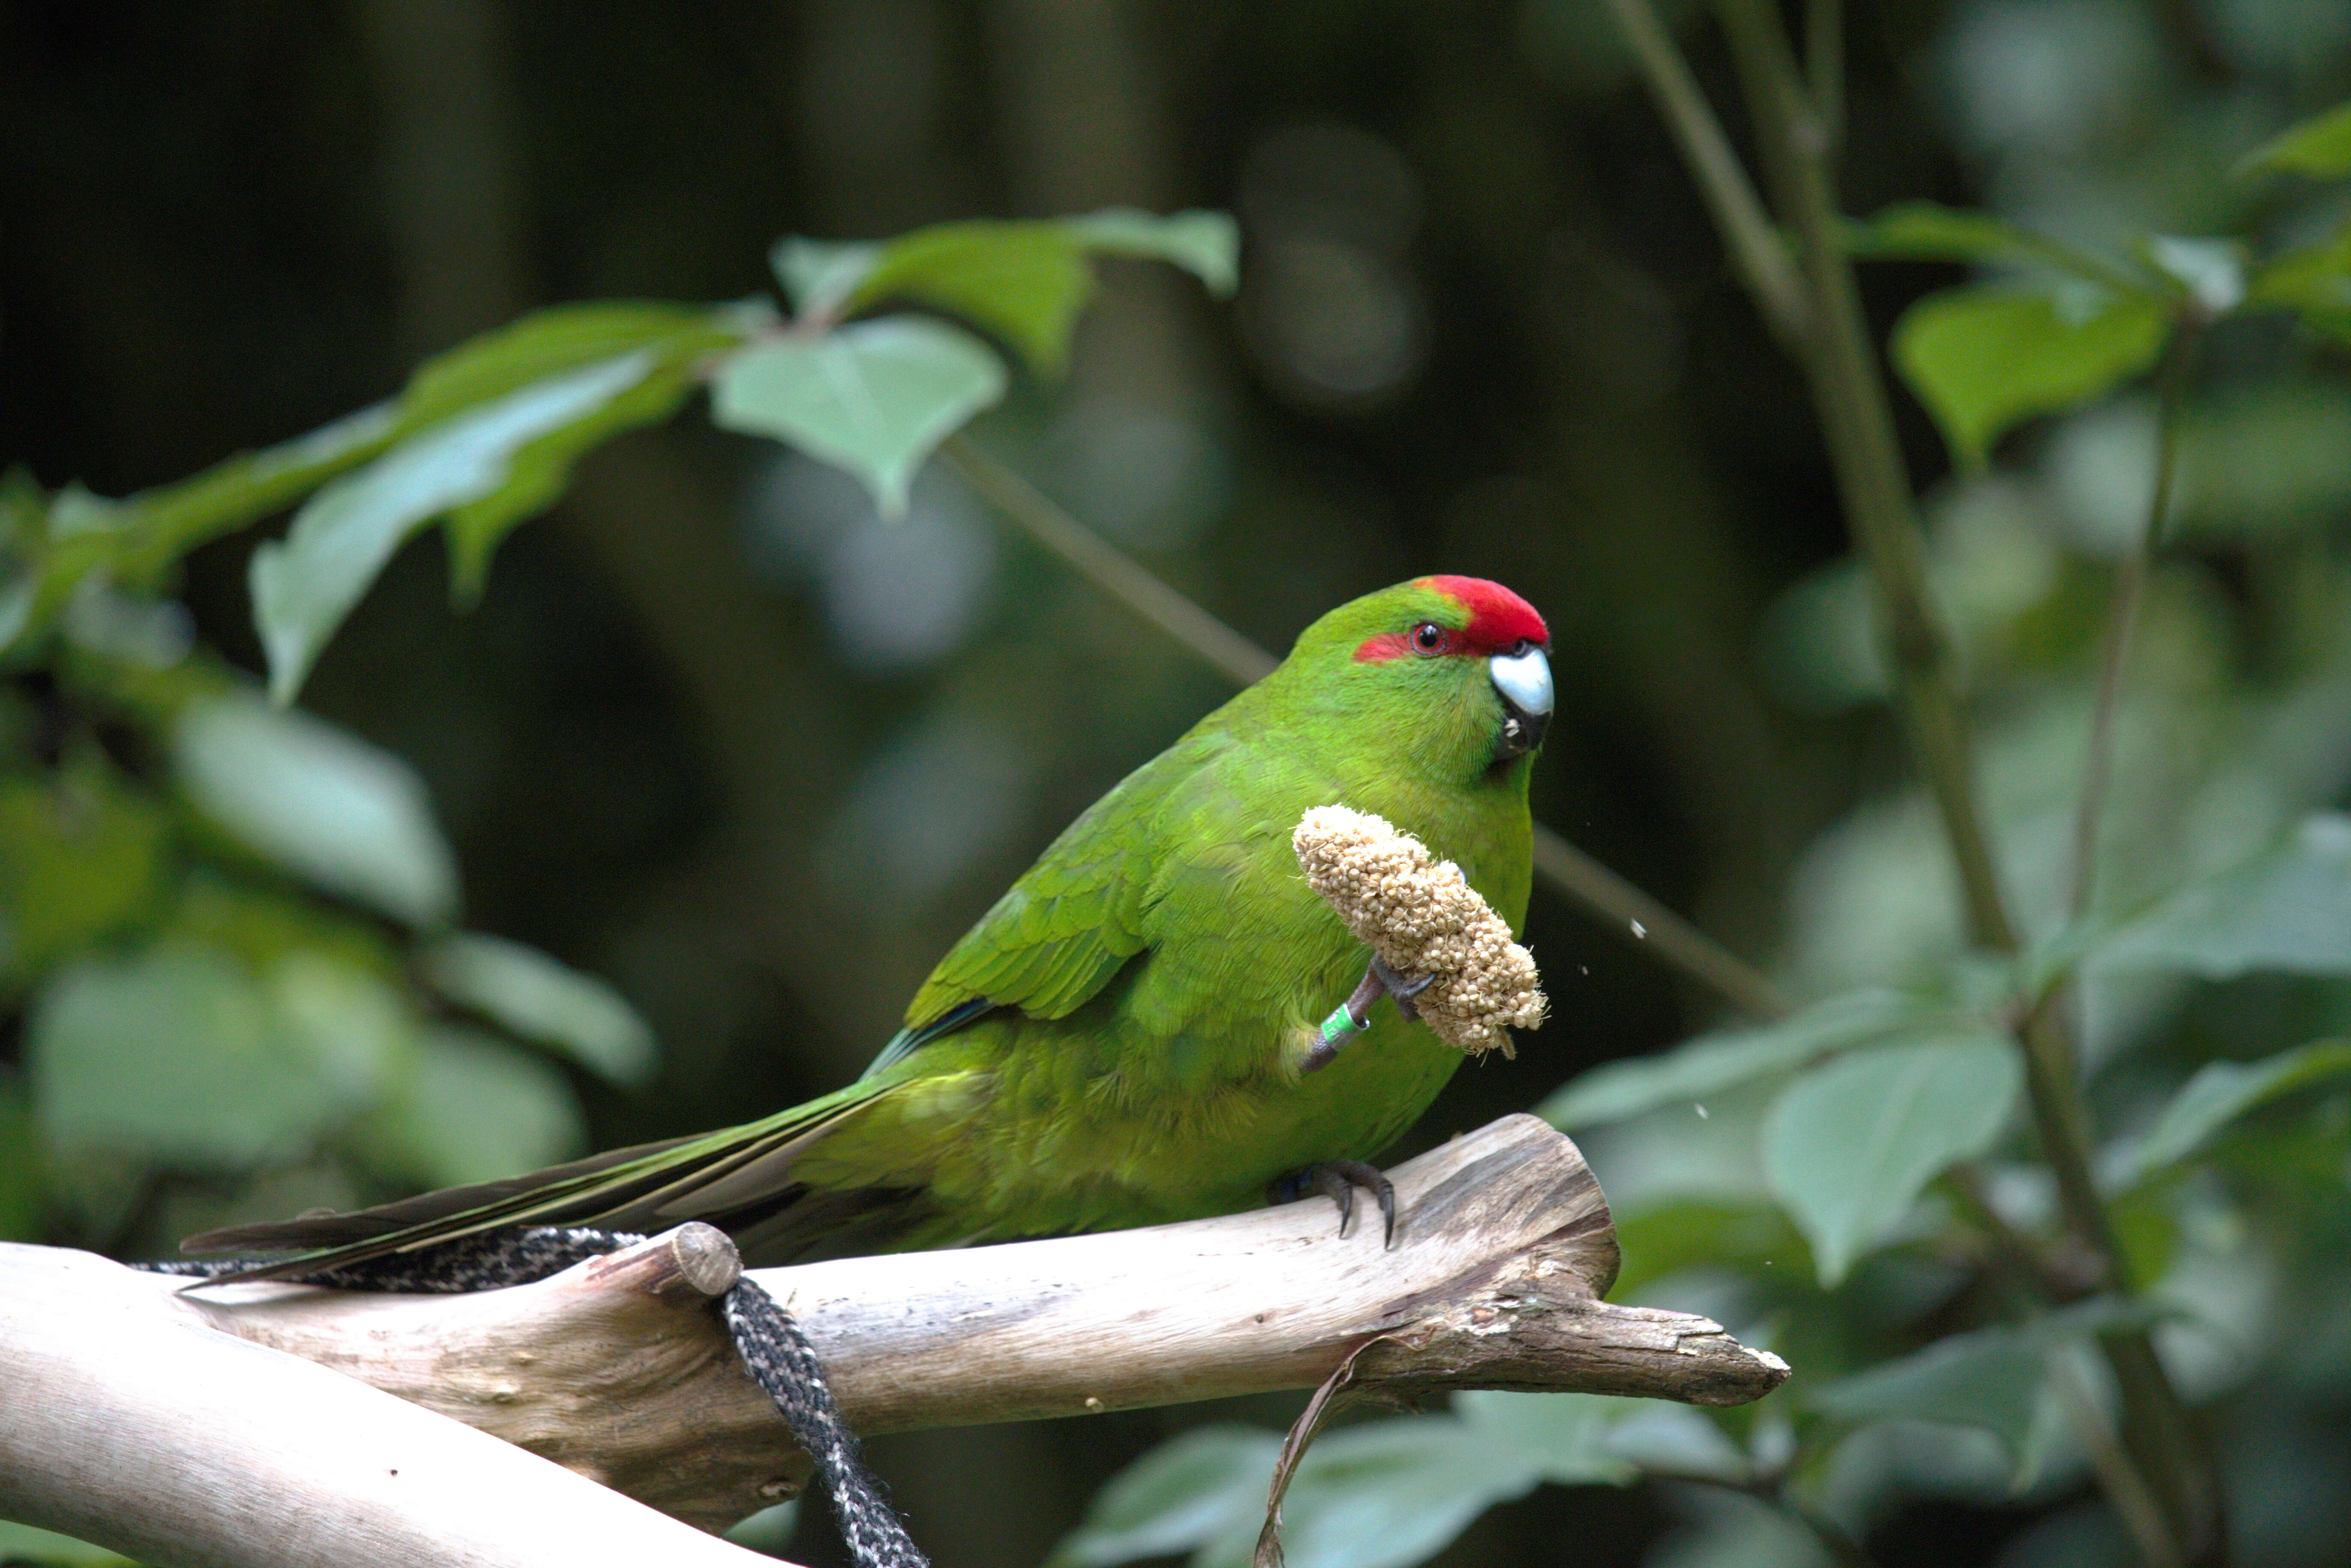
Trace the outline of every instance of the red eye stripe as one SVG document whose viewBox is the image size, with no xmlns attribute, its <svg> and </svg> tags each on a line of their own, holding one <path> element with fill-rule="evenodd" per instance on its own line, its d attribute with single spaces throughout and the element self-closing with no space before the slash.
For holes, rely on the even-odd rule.
<svg viewBox="0 0 2351 1568">
<path fill-rule="evenodd" d="M 1366 639 L 1354 652 L 1355 662 L 1382 661 L 1409 654 L 1424 658 L 1455 655 L 1465 651 L 1463 633 L 1433 622 L 1418 622 L 1409 632 L 1380 634 Z M 1436 639 L 1433 643 L 1424 643 L 1422 633 L 1434 632 Z"/>
<path fill-rule="evenodd" d="M 1432 588 L 1470 610 L 1471 618 L 1463 634 L 1471 645 L 1486 652 L 1504 652 L 1522 641 L 1548 645 L 1548 628 L 1534 608 L 1511 590 L 1489 580 L 1457 576 L 1435 576 L 1419 579 L 1416 585 Z M 1357 658 L 1366 657 L 1360 649 Z"/>
</svg>

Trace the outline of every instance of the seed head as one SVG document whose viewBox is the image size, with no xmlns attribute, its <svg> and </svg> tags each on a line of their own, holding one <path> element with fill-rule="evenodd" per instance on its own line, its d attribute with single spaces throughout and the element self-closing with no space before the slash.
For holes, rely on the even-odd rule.
<svg viewBox="0 0 2351 1568">
<path fill-rule="evenodd" d="M 1446 1043 L 1472 1055 L 1494 1049 L 1515 1055 L 1508 1029 L 1537 1029 L 1548 1012 L 1534 961 L 1451 861 L 1436 861 L 1422 844 L 1376 815 L 1332 805 L 1308 810 L 1293 832 L 1293 847 L 1311 888 L 1337 911 L 1353 933 L 1400 975 L 1437 977 L 1415 1001 L 1422 1018 Z"/>
</svg>

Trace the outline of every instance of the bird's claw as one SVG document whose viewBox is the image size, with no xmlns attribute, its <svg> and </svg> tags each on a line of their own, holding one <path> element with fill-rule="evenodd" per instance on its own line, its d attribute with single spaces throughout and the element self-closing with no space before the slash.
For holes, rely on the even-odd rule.
<svg viewBox="0 0 2351 1568">
<path fill-rule="evenodd" d="M 1331 1199 L 1340 1211 L 1340 1236 L 1348 1235 L 1354 1214 L 1354 1190 L 1358 1186 L 1375 1195 L 1384 1219 L 1383 1250 L 1393 1249 L 1395 1232 L 1395 1197 L 1393 1183 L 1378 1168 L 1364 1161 L 1344 1159 L 1316 1162 L 1273 1183 L 1269 1195 L 1272 1201 L 1284 1204 L 1315 1193 Z"/>
<path fill-rule="evenodd" d="M 1409 1021 L 1417 1022 L 1419 1017 L 1415 999 L 1430 986 L 1437 976 L 1433 972 L 1409 977 L 1399 975 L 1375 955 L 1372 958 L 1367 972 L 1367 981 L 1375 979 L 1379 984 L 1395 1001 L 1401 1013 Z"/>
</svg>

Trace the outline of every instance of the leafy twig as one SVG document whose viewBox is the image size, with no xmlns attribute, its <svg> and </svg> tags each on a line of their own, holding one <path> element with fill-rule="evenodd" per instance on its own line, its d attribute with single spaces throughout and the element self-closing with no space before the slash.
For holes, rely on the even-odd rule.
<svg viewBox="0 0 2351 1568">
<path fill-rule="evenodd" d="M 1813 330 L 1791 344 L 1812 385 L 1850 526 L 1872 576 L 1897 678 L 1900 709 L 1922 778 L 1938 808 L 1959 873 L 1970 929 L 1978 946 L 2014 952 L 2021 943 L 2005 908 L 1974 782 L 1970 742 L 1948 645 L 1931 611 L 1909 480 L 1895 434 L 1890 401 L 1862 315 L 1854 273 L 1839 242 L 1843 221 L 1828 171 L 1829 138 L 1807 93 L 1777 8 L 1762 0 L 1723 0 L 1720 7 L 1766 165 L 1793 234 Z M 2101 1336 L 2124 1398 L 2133 1454 L 2149 1477 L 2189 1556 L 2201 1562 L 2219 1553 L 2217 1486 L 2188 1432 L 2184 1411 L 2144 1331 L 2129 1328 Z M 2043 1005 L 2021 1028 L 2032 1121 L 2057 1184 L 2064 1223 L 2110 1279 L 2117 1273 L 2113 1230 L 2091 1171 L 2089 1126 L 2072 1043 L 2055 1014 Z M 1688 80 L 1677 59 L 1651 59 L 1674 48 L 1646 0 L 1610 0 L 1647 73 L 1664 115 L 1679 128 L 1695 116 L 1675 87 Z M 1761 271 L 1749 269 L 1749 283 L 1767 320 L 1778 324 L 1781 308 Z M 1701 187 L 1714 189 L 1721 175 L 1692 160 Z"/>
<path fill-rule="evenodd" d="M 985 500 L 1097 587 L 1157 627 L 1238 684 L 1250 685 L 1271 671 L 1280 660 L 1150 572 L 1146 567 L 1091 531 L 1015 471 L 992 458 L 966 435 L 949 436 L 939 451 Z"/>
<path fill-rule="evenodd" d="M 1010 468 L 994 459 L 967 436 L 956 435 L 941 445 L 941 453 L 980 494 L 1011 521 L 1102 590 L 1163 630 L 1238 684 L 1251 683 L 1273 669 L 1279 660 L 1092 532 Z M 1767 1019 L 1786 1014 L 1791 1006 L 1766 977 L 1677 914 L 1552 830 L 1538 823 L 1534 827 L 1533 860 L 1536 875 L 1554 889 L 1751 1016 Z"/>
</svg>

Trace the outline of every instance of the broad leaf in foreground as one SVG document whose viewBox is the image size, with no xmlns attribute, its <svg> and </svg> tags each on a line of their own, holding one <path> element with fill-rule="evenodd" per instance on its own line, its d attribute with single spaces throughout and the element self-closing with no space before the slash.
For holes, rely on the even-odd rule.
<svg viewBox="0 0 2351 1568">
<path fill-rule="evenodd" d="M 378 1159 L 429 1186 L 463 1185 L 490 1180 L 571 1158 L 586 1147 L 585 1127 L 569 1085 L 555 1065 L 478 1031 L 445 1027 L 427 1030 L 420 1042 L 414 1073 L 403 1089 L 363 1131 L 363 1141 Z"/>
<path fill-rule="evenodd" d="M 132 1561 L 111 1551 L 74 1538 L 12 1521 L 0 1521 L 0 1563 L 53 1564 L 60 1568 L 137 1568 Z"/>
<path fill-rule="evenodd" d="M 1896 1046 L 1849 1055 L 1807 1072 L 1788 1087 L 1765 1118 L 1762 1154 L 1772 1190 L 1811 1242 L 1823 1287 L 1836 1286 L 1856 1261 L 1901 1223 L 1928 1181 L 1956 1161 L 1980 1154 L 1991 1145 L 2009 1117 L 2022 1080 L 2017 1052 L 2004 1037 L 1984 1036 Z"/>
<path fill-rule="evenodd" d="M 1165 1443 L 1125 1469 L 1096 1495 L 1082 1524 L 1061 1542 L 1050 1561 L 1059 1568 L 1102 1568 L 1139 1559 L 1176 1555 L 1243 1530 L 1253 1543 L 1281 1444 L 1277 1435 L 1254 1428 L 1222 1425 L 1196 1428 Z"/>
<path fill-rule="evenodd" d="M 2027 1453 L 2046 1372 L 2046 1350 L 2019 1330 L 1999 1327 L 1941 1338 L 1911 1355 L 1876 1366 L 1810 1392 L 1807 1403 L 1823 1413 L 1854 1421 L 1902 1419 L 1978 1428 L 1995 1435 L 2016 1463 Z"/>
<path fill-rule="evenodd" d="M 517 1035 L 559 1049 L 601 1076 L 622 1084 L 640 1084 L 651 1075 L 658 1060 L 653 1033 L 631 1005 L 609 984 L 519 942 L 481 933 L 463 932 L 445 937 L 423 956 L 423 977 L 444 996 L 477 1010 Z"/>
<path fill-rule="evenodd" d="M 803 321 L 819 322 L 865 313 L 892 301 L 927 306 L 962 318 L 995 335 L 1040 371 L 1056 373 L 1065 363 L 1073 324 L 1094 289 L 1093 254 L 1115 254 L 1165 261 L 1193 272 L 1218 296 L 1231 294 L 1238 279 L 1238 230 L 1228 214 L 1194 210 L 1165 215 L 1117 207 L 1078 217 L 1043 220 L 974 220 L 934 225 L 880 243 L 835 243 L 789 237 L 770 253 L 773 267 Z"/>
<path fill-rule="evenodd" d="M 613 301 L 564 305 L 539 310 L 429 359 L 418 368 L 398 401 L 399 413 L 412 432 L 549 379 L 601 364 L 639 350 L 650 351 L 656 362 L 668 363 L 739 341 L 747 323 L 733 319 L 744 306 L 707 307 L 649 301 Z"/>
<path fill-rule="evenodd" d="M 725 428 L 781 440 L 851 472 L 866 484 L 885 516 L 903 516 L 914 472 L 942 440 L 1004 394 L 1005 369 L 993 351 L 968 333 L 939 321 L 908 316 L 853 323 L 816 336 L 779 337 L 754 345 L 728 359 L 713 382 L 713 419 Z"/>
<path fill-rule="evenodd" d="M 2156 363 L 2170 328 L 2164 306 L 2153 296 L 2086 285 L 2067 293 L 2027 292 L 1973 285 L 1928 296 L 1907 310 L 1895 327 L 1892 358 L 1942 431 L 1958 462 L 1973 470 L 1984 466 L 1991 445 L 2008 429 L 2028 418 L 2067 410 L 2094 400 Z"/>
<path fill-rule="evenodd" d="M 1979 1428 L 2000 1439 L 2022 1480 L 2032 1466 L 2043 1417 L 2040 1409 L 2050 1355 L 2105 1329 L 2146 1322 L 2146 1309 L 2114 1297 L 2097 1297 L 2018 1326 L 2003 1325 L 1947 1336 L 1909 1355 L 1886 1362 L 1807 1392 L 1804 1401 L 1814 1409 L 1850 1421 L 1906 1420 Z"/>
<path fill-rule="evenodd" d="M 1545 1467 L 1531 1456 L 1509 1450 L 1482 1430 L 1449 1416 L 1405 1417 L 1344 1428 L 1323 1437 L 1306 1453 L 1284 1501 L 1282 1545 L 1287 1568 L 1408 1568 L 1439 1551 L 1489 1507 L 1526 1494 L 1543 1480 Z M 1215 1543 L 1199 1568 L 1249 1568 L 1256 1532 L 1252 1528 L 1244 1542 L 1236 1533 Z M 1610 1461 L 1610 1479 L 1631 1472 L 1621 1461 Z"/>
<path fill-rule="evenodd" d="M 2220 981 L 2259 971 L 2334 976 L 2351 974 L 2351 815 L 2317 813 L 2304 818 L 2283 844 L 2205 881 L 2183 888 L 2146 915 L 2117 929 L 2096 946 L 2088 961 L 2099 969 L 2173 969 Z"/>
<path fill-rule="evenodd" d="M 1868 221 L 1847 225 L 1844 244 L 1849 254 L 1873 259 L 1940 261 L 1990 265 L 2048 267 L 2105 286 L 2123 281 L 2109 265 L 1977 209 L 1955 209 L 1929 201 L 1897 202 Z"/>
<path fill-rule="evenodd" d="M 2351 1041 L 2327 1040 L 2310 1043 L 2253 1063 L 2210 1062 L 2183 1085 L 2146 1136 L 2113 1146 L 2101 1160 L 2101 1179 L 2112 1189 L 2124 1190 L 2194 1154 L 2232 1120 L 2263 1103 L 2331 1079 L 2351 1075 Z"/>
<path fill-rule="evenodd" d="M 2294 127 L 2255 150 L 2243 161 L 2245 169 L 2262 168 L 2296 172 L 2317 178 L 2329 179 L 2351 175 L 2351 103 L 2346 103 Z"/>
<path fill-rule="evenodd" d="M 253 556 L 249 576 L 257 627 L 269 664 L 271 694 L 280 703 L 291 701 L 328 640 L 402 542 L 432 519 L 493 496 L 509 482 L 518 452 L 563 427 L 591 417 L 653 372 L 656 357 L 642 349 L 532 384 L 423 429 L 360 471 L 324 486 L 299 510 L 284 541 L 264 545 Z M 536 473 L 526 476 L 538 491 L 546 481 Z"/>
<path fill-rule="evenodd" d="M 181 714 L 174 730 L 174 757 L 181 784 L 199 809 L 245 845 L 297 876 L 412 925 L 432 926 L 453 919 L 459 900 L 455 855 L 440 831 L 424 784 L 403 762 L 318 719 L 237 696 L 194 702 Z"/>
<path fill-rule="evenodd" d="M 1799 1067 L 1823 1054 L 1879 1040 L 1937 1014 L 1938 1010 L 1923 1001 L 1890 991 L 1864 991 L 1834 997 L 1767 1025 L 1715 1032 L 1652 1056 L 1605 1064 L 1579 1076 L 1537 1107 L 1537 1115 L 1565 1130 L 1624 1119 L 1677 1101 L 1696 1101 L 1750 1079 Z"/>
<path fill-rule="evenodd" d="M 99 1149 L 158 1162 L 233 1169 L 300 1155 L 337 1113 L 339 1096 L 243 966 L 224 953 L 194 943 L 171 942 L 122 960 L 87 959 L 59 972 L 38 1000 L 28 1025 L 26 1055 L 39 1118 L 48 1137 L 60 1147 Z M 159 1052 L 156 1041 L 169 1040 L 173 1049 Z"/>
</svg>

